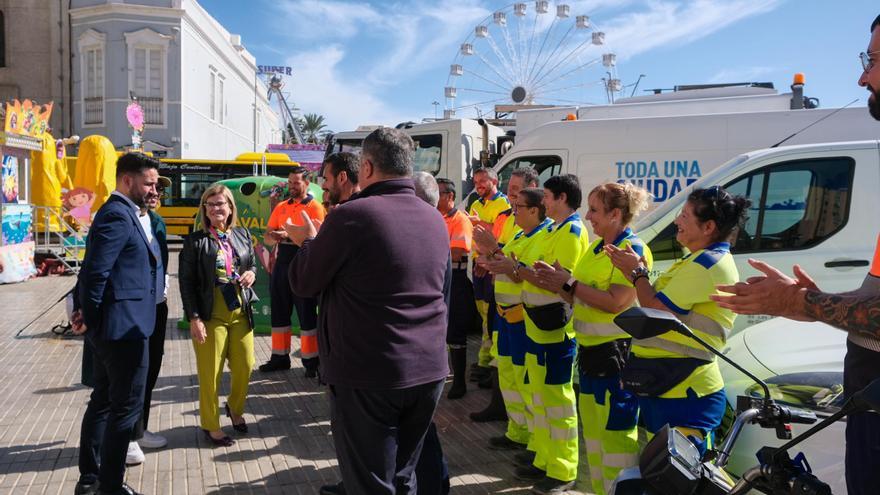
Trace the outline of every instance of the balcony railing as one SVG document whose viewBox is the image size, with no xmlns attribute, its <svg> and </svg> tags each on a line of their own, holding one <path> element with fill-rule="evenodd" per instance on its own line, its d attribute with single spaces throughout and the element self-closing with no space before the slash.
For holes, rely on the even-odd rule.
<svg viewBox="0 0 880 495">
<path fill-rule="evenodd" d="M 164 125 L 164 117 L 163 113 L 164 109 L 164 99 L 160 97 L 140 97 L 137 99 L 144 111 L 144 122 L 148 125 Z"/>
<path fill-rule="evenodd" d="M 84 124 L 103 124 L 104 110 L 104 101 L 103 97 L 86 97 L 84 100 Z"/>
</svg>

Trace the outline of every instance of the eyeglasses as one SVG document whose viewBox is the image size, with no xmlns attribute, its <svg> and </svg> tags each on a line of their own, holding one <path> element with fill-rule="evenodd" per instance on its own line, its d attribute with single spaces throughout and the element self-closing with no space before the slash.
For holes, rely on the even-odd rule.
<svg viewBox="0 0 880 495">
<path fill-rule="evenodd" d="M 220 208 L 225 206 L 229 203 L 225 201 L 221 201 L 223 202 L 207 202 L 203 204 L 208 208 Z"/>
<path fill-rule="evenodd" d="M 871 58 L 873 55 L 880 54 L 880 51 L 874 51 L 870 52 L 860 52 L 859 56 L 864 73 L 870 71 L 873 67 L 875 63 Z"/>
<path fill-rule="evenodd" d="M 519 209 L 537 208 L 537 206 L 532 206 L 524 204 L 512 204 L 514 210 L 513 213 L 516 214 L 521 210 Z"/>
</svg>

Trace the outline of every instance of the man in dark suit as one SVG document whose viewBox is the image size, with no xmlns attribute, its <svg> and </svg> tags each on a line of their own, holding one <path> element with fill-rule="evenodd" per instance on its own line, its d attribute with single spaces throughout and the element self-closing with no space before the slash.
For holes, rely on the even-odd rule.
<svg viewBox="0 0 880 495">
<path fill-rule="evenodd" d="M 74 493 L 135 494 L 134 490 L 124 483 L 125 459 L 132 430 L 142 412 L 148 365 L 148 339 L 154 330 L 157 298 L 164 292 L 164 269 L 158 242 L 152 232 L 149 217 L 140 213 L 157 193 L 158 161 L 143 155 L 128 153 L 117 161 L 116 189 L 97 213 L 88 235 L 86 254 L 78 279 L 78 297 L 81 310 L 74 316 L 74 331 L 85 334 L 93 350 L 94 389 L 82 421 L 79 463 L 80 477 Z"/>
</svg>

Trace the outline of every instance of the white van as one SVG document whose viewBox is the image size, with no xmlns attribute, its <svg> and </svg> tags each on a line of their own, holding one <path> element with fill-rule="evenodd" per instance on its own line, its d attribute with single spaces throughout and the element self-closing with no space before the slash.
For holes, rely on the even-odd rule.
<svg viewBox="0 0 880 495">
<path fill-rule="evenodd" d="M 646 188 L 653 194 L 655 206 L 673 197 L 685 188 L 733 157 L 751 150 L 770 147 L 794 134 L 785 144 L 789 145 L 876 138 L 880 132 L 880 125 L 870 117 L 864 108 L 846 108 L 841 110 L 829 109 L 811 109 L 691 115 L 671 115 L 642 118 L 618 118 L 553 122 L 542 125 L 517 138 L 516 143 L 502 158 L 496 168 L 505 183 L 514 168 L 528 166 L 537 169 L 542 180 L 561 173 L 572 173 L 579 176 L 582 188 L 587 191 L 600 183 L 629 181 Z"/>
<path fill-rule="evenodd" d="M 737 157 L 712 171 L 690 186 L 694 188 L 720 185 L 732 193 L 746 196 L 752 201 L 747 222 L 731 249 L 742 280 L 757 273 L 747 262 L 747 258 L 758 258 L 789 273 L 793 264 L 799 264 L 812 275 L 824 291 L 841 292 L 858 288 L 868 271 L 880 226 L 880 194 L 880 140 L 789 146 L 753 151 Z M 634 228 L 653 252 L 655 273 L 665 270 L 684 254 L 675 239 L 674 219 L 683 206 L 688 190 L 684 190 L 636 222 Z M 733 332 L 764 320 L 767 316 L 739 316 Z"/>
</svg>

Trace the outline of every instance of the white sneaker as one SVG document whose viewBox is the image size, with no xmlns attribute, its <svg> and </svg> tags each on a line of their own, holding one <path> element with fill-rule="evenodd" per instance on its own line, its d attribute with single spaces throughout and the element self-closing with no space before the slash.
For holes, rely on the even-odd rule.
<svg viewBox="0 0 880 495">
<path fill-rule="evenodd" d="M 167 440 L 165 437 L 156 434 L 149 431 L 144 431 L 142 438 L 137 441 L 140 447 L 150 449 L 156 449 L 164 447 L 167 445 Z"/>
<path fill-rule="evenodd" d="M 137 442 L 133 441 L 129 443 L 126 458 L 126 465 L 130 466 L 142 464 L 145 460 L 145 456 Z"/>
</svg>

